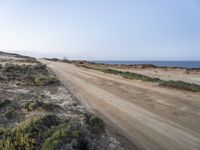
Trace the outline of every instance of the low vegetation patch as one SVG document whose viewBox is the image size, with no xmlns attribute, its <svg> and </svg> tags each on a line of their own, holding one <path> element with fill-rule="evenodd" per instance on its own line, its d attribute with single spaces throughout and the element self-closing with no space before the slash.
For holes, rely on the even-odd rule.
<svg viewBox="0 0 200 150">
<path fill-rule="evenodd" d="M 65 139 L 66 139 L 69 133 L 68 132 L 68 127 L 67 125 L 63 125 L 60 127 L 58 127 L 58 129 L 51 133 L 53 134 L 48 138 L 46 139 L 42 148 L 44 150 L 52 150 L 59 149 L 65 142 L 64 138 Z M 49 132 L 51 132 L 50 130 Z"/>
<path fill-rule="evenodd" d="M 200 92 L 200 85 L 189 83 L 181 81 L 174 81 L 172 80 L 168 81 L 162 80 L 158 78 L 154 78 L 140 74 L 131 72 L 125 72 L 117 70 L 111 69 L 97 69 L 95 70 L 99 70 L 105 73 L 117 75 L 119 75 L 127 79 L 141 80 L 147 82 L 155 82 L 160 83 L 158 84 L 165 87 L 169 87 L 179 89 L 195 92 Z M 80 66 L 90 69 L 94 69 L 94 68 L 89 66 L 83 65 Z M 78 64 L 77 66 L 79 66 Z M 149 67 L 148 65 L 147 67 Z M 152 65 L 151 67 L 153 67 Z"/>
<path fill-rule="evenodd" d="M 103 121 L 99 118 L 91 117 L 88 124 L 85 119 L 87 114 L 89 117 L 90 115 L 85 108 L 79 107 L 79 103 L 72 95 L 72 94 L 63 87 L 58 79 L 47 69 L 46 65 L 42 64 L 35 59 L 31 60 L 27 59 L 21 59 L 1 61 L 3 65 L 0 65 L 0 88 L 1 86 L 0 95 L 0 113 L 1 111 L 0 120 L 0 143 L 0 150 L 39 150 L 75 149 L 79 150 L 100 149 L 106 149 L 111 142 L 115 145 L 119 145 L 104 132 L 104 126 Z M 58 60 L 54 59 L 51 61 L 68 62 L 65 57 L 63 60 Z"/>
<path fill-rule="evenodd" d="M 21 124 L 21 127 L 25 132 L 33 137 L 38 137 L 38 134 L 52 127 L 52 126 L 56 126 L 59 125 L 60 121 L 60 120 L 57 116 L 53 115 L 49 114 L 51 115 L 47 115 L 40 117 L 33 118 L 32 120 Z"/>
<path fill-rule="evenodd" d="M 103 72 L 116 75 L 120 75 L 124 72 L 116 70 L 112 69 L 106 69 L 101 71 L 103 71 Z"/>
<path fill-rule="evenodd" d="M 72 149 L 83 150 L 96 149 L 94 148 L 90 148 L 90 146 L 92 142 L 92 137 L 85 127 L 82 125 L 77 123 L 75 124 L 68 123 L 63 123 L 58 126 L 59 127 L 54 128 L 48 132 L 49 134 L 48 138 L 46 139 L 42 148 L 43 150 L 47 150 L 64 149 Z"/>
<path fill-rule="evenodd" d="M 63 59 L 53 58 L 43 58 L 49 61 L 58 62 L 70 63 L 71 61 L 67 59 Z"/>
<path fill-rule="evenodd" d="M 56 78 L 52 76 L 30 76 L 28 80 L 27 78 L 24 82 L 24 85 L 35 86 L 47 86 L 56 85 L 60 85 L 60 81 Z"/>
<path fill-rule="evenodd" d="M 56 77 L 50 75 L 46 67 L 47 66 L 40 63 L 36 63 L 38 64 L 30 65 L 23 65 L 7 64 L 0 69 L 1 75 L 0 73 L 0 78 L 1 80 L 10 81 L 14 81 L 12 80 L 18 81 L 22 81 L 23 85 L 36 86 L 45 86 L 56 85 L 60 85 L 60 84 L 59 80 L 55 78 Z"/>
<path fill-rule="evenodd" d="M 48 69 L 47 71 L 46 66 L 40 63 L 39 63 L 32 65 L 18 65 L 10 63 L 8 63 L 2 67 L 0 71 L 1 71 L 1 77 L 5 80 L 20 80 L 18 81 L 24 80 L 28 80 L 32 78 L 30 77 L 34 77 L 40 75 L 48 75 Z"/>
<path fill-rule="evenodd" d="M 44 77 L 39 77 L 35 78 L 34 85 L 38 86 L 42 86 L 55 85 L 59 85 L 60 83 L 60 81 L 54 77 L 48 76 L 42 76 Z"/>
<path fill-rule="evenodd" d="M 140 80 L 145 81 L 155 82 L 159 82 L 162 81 L 158 78 L 153 78 L 143 75 L 131 72 L 124 72 L 112 69 L 107 69 L 103 70 L 103 72 L 116 75 L 120 75 L 125 78 L 130 79 Z"/>
<path fill-rule="evenodd" d="M 32 111 L 36 109 L 37 108 L 42 106 L 42 103 L 38 101 L 29 101 L 25 103 L 25 107 L 24 108 L 28 111 Z"/>
<path fill-rule="evenodd" d="M 71 149 L 75 148 L 79 149 L 79 145 L 78 145 L 80 138 L 84 136 L 83 133 L 82 128 L 80 126 L 76 126 L 72 124 L 68 124 L 64 123 L 59 126 L 51 131 L 49 132 L 52 132 L 51 136 L 50 136 L 46 139 L 42 148 L 44 150 L 50 150 L 61 149 L 65 147 L 67 149 Z"/>
<path fill-rule="evenodd" d="M 153 78 L 139 74 L 130 72 L 124 72 L 116 70 L 111 69 L 107 69 L 103 72 L 117 75 L 120 75 L 125 78 L 130 79 L 140 80 L 144 81 L 157 82 L 159 83 L 159 85 L 167 87 L 170 87 L 178 89 L 186 90 L 196 92 L 200 92 L 200 85 L 189 83 L 181 81 L 172 81 L 174 80 L 169 81 L 165 81 L 158 78 Z"/>
<path fill-rule="evenodd" d="M 146 81 L 154 82 L 158 82 L 161 80 L 158 78 L 153 78 L 139 74 L 135 73 L 128 72 L 124 72 L 120 75 L 123 77 L 128 79 L 132 79 L 145 81 L 148 82 Z"/>
<path fill-rule="evenodd" d="M 4 115 L 7 119 L 11 119 L 15 117 L 16 117 L 16 113 L 14 109 L 13 109 L 6 111 L 4 114 Z"/>
<path fill-rule="evenodd" d="M 56 109 L 61 109 L 59 105 L 54 104 L 50 103 L 45 103 L 35 100 L 36 101 L 33 100 L 31 101 L 26 102 L 24 108 L 29 112 L 34 110 L 38 108 L 41 108 L 46 111 L 54 111 Z"/>
<path fill-rule="evenodd" d="M 7 106 L 10 102 L 10 100 L 4 100 L 0 101 L 0 109 Z"/>
<path fill-rule="evenodd" d="M 0 141 L 1 149 L 26 149 L 30 150 L 37 149 L 49 150 L 62 149 L 83 149 L 88 150 L 92 141 L 92 136 L 89 132 L 85 126 L 78 123 L 72 123 L 68 122 L 68 123 L 54 115 L 46 115 L 46 116 L 34 118 L 34 119 L 22 123 L 18 126 L 13 128 L 1 128 L 0 131 Z M 92 117 L 91 119 L 90 117 L 90 126 L 94 128 L 99 130 L 101 127 L 101 130 L 104 129 L 104 125 L 102 120 L 100 118 L 96 117 Z"/>
<path fill-rule="evenodd" d="M 32 138 L 31 138 L 26 134 L 25 134 L 23 130 L 22 130 L 19 127 L 8 129 L 0 129 L 0 136 L 4 137 L 0 140 L 0 149 L 5 150 L 22 150 L 20 149 L 29 150 L 33 150 L 36 144 L 36 141 Z"/>
<path fill-rule="evenodd" d="M 88 121 L 89 126 L 90 130 L 94 133 L 100 133 L 104 132 L 105 129 L 105 125 L 102 119 L 96 116 L 91 116 Z"/>
<path fill-rule="evenodd" d="M 175 81 L 169 80 L 171 81 L 164 81 L 159 84 L 159 85 L 167 87 L 170 87 L 180 89 L 191 91 L 196 92 L 200 92 L 200 85 L 189 83 L 181 81 Z"/>
<path fill-rule="evenodd" d="M 28 122 L 25 122 L 18 126 L 19 127 L 4 129 L 6 128 L 1 129 L 0 132 L 0 145 L 2 145 L 2 149 L 6 149 L 4 150 L 11 149 L 25 149 L 30 150 L 38 148 L 42 146 L 39 144 L 43 143 L 46 137 L 44 137 L 42 133 L 46 131 L 52 127 L 53 126 L 57 126 L 59 123 L 59 118 L 53 115 L 46 115 L 46 116 L 34 118 L 34 119 Z"/>
</svg>

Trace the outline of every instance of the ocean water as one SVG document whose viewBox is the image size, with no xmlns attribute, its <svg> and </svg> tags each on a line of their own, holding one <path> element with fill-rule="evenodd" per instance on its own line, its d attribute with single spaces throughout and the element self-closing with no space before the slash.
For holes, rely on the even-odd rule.
<svg viewBox="0 0 200 150">
<path fill-rule="evenodd" d="M 112 64 L 128 64 L 126 65 L 135 64 L 152 64 L 158 66 L 176 67 L 192 68 L 200 68 L 200 61 L 93 61 L 96 63 Z"/>
</svg>

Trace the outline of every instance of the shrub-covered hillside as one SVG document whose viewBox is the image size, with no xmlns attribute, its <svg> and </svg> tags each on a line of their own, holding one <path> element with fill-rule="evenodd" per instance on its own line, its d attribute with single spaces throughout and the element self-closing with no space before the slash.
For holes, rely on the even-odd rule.
<svg viewBox="0 0 200 150">
<path fill-rule="evenodd" d="M 111 136 L 106 132 L 104 123 L 102 119 L 89 113 L 80 103 L 60 82 L 53 74 L 51 74 L 47 67 L 36 60 L 33 59 L 29 62 L 22 62 L 9 63 L 9 60 L 0 64 L 0 150 L 41 150 L 39 149 L 48 150 L 62 150 L 67 149 L 71 150 L 110 149 L 122 149 L 119 143 Z"/>
</svg>

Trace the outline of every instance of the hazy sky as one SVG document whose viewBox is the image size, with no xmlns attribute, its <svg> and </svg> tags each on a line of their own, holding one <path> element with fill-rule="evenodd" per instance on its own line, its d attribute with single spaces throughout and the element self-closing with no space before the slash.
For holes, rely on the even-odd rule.
<svg viewBox="0 0 200 150">
<path fill-rule="evenodd" d="M 72 59 L 107 60 L 196 60 L 200 60 L 200 0 L 0 0 L 0 50 L 19 52 L 31 55 L 45 57 L 43 56 L 59 57 L 66 56 Z"/>
</svg>

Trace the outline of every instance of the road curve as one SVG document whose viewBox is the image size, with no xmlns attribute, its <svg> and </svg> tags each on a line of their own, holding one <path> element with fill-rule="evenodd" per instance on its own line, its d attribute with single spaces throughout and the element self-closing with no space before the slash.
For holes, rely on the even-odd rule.
<svg viewBox="0 0 200 150">
<path fill-rule="evenodd" d="M 48 66 L 58 77 L 63 82 L 70 86 L 82 98 L 82 102 L 90 108 L 100 113 L 114 125 L 122 131 L 125 136 L 138 145 L 141 149 L 154 150 L 200 150 L 200 94 L 178 90 L 169 89 L 160 87 L 156 84 L 124 79 L 118 76 L 109 75 L 101 72 L 84 68 L 74 66 L 74 65 L 65 63 L 40 60 L 40 61 Z"/>
</svg>

